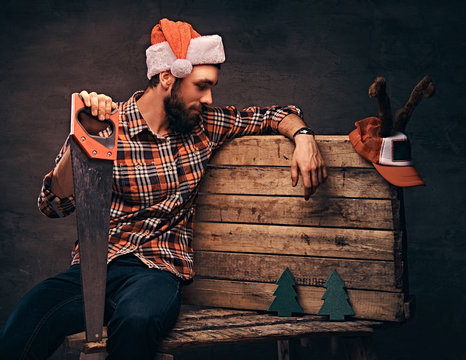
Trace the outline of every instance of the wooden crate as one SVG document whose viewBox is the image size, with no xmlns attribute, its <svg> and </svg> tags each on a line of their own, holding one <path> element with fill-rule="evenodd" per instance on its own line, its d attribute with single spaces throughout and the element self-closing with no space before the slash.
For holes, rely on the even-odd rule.
<svg viewBox="0 0 466 360">
<path fill-rule="evenodd" d="M 360 157 L 353 149 L 347 136 L 317 136 L 316 140 L 328 167 L 328 179 L 308 201 L 304 201 L 301 180 L 297 187 L 291 187 L 290 166 L 294 144 L 283 136 L 253 136 L 234 139 L 213 157 L 200 189 L 196 219 L 194 240 L 196 280 L 184 289 L 184 303 L 195 305 L 254 310 L 267 310 L 274 298 L 275 282 L 287 266 L 297 279 L 298 299 L 306 314 L 317 314 L 323 303 L 322 296 L 326 289 L 322 286 L 335 268 L 344 281 L 356 318 L 399 322 L 409 317 L 409 303 L 402 198 L 402 191 L 390 185 L 378 174 L 371 164 Z"/>
</svg>

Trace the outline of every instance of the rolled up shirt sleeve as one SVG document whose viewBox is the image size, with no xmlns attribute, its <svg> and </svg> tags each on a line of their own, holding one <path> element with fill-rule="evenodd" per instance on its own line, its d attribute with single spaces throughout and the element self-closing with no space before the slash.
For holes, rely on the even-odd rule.
<svg viewBox="0 0 466 360">
<path fill-rule="evenodd" d="M 208 107 L 203 113 L 204 125 L 206 130 L 209 134 L 212 142 L 217 146 L 221 146 L 224 142 L 236 137 L 248 135 L 273 134 L 278 133 L 278 125 L 285 117 L 291 114 L 296 114 L 302 118 L 302 110 L 295 105 L 279 106 L 274 105 L 269 107 L 250 107 L 245 109 L 239 110 L 235 106 L 230 106 L 222 108 L 218 107 Z"/>
<path fill-rule="evenodd" d="M 67 197 L 61 198 L 52 192 L 51 187 L 52 180 L 53 174 L 53 170 L 44 176 L 42 187 L 38 199 L 38 207 L 41 212 L 45 215 L 51 218 L 55 218 L 64 217 L 70 215 L 75 209 L 75 203 L 73 195 Z M 69 137 L 63 146 L 60 151 L 55 161 L 57 165 L 69 145 Z"/>
</svg>

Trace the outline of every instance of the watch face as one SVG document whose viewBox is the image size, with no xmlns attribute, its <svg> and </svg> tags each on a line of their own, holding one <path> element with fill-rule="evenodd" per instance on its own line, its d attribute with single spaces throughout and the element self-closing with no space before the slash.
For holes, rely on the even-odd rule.
<svg viewBox="0 0 466 360">
<path fill-rule="evenodd" d="M 312 134 L 312 131 L 308 129 L 302 129 L 297 133 L 300 134 Z"/>
</svg>

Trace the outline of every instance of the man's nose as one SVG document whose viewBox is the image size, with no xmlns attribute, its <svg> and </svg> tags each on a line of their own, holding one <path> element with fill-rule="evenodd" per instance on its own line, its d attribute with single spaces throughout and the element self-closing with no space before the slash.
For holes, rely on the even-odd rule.
<svg viewBox="0 0 466 360">
<path fill-rule="evenodd" d="M 210 88 L 209 91 L 208 89 L 202 97 L 201 96 L 200 102 L 205 105 L 211 105 L 213 101 L 212 100 L 212 92 Z"/>
</svg>

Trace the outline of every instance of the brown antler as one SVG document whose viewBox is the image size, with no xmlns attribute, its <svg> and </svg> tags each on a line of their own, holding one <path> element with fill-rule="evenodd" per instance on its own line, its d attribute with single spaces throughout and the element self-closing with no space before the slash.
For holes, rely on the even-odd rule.
<svg viewBox="0 0 466 360">
<path fill-rule="evenodd" d="M 431 97 L 435 92 L 435 87 L 430 77 L 425 76 L 414 88 L 407 102 L 403 107 L 396 111 L 396 120 L 393 129 L 399 131 L 404 132 L 405 129 L 408 122 L 411 117 L 415 107 L 419 104 L 423 97 Z"/>
<path fill-rule="evenodd" d="M 393 120 L 389 98 L 386 92 L 386 82 L 385 78 L 381 77 L 377 77 L 374 82 L 369 89 L 369 97 L 373 98 L 376 97 L 378 101 L 379 111 L 379 118 L 381 122 L 381 126 L 379 130 L 379 137 L 386 137 L 390 136 L 393 124 Z"/>
</svg>

